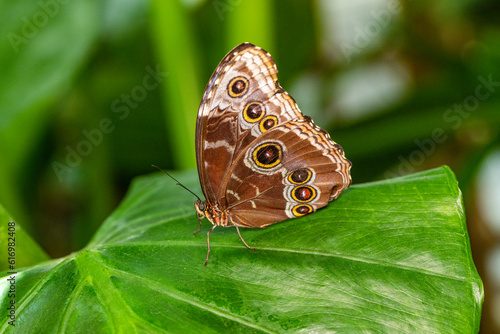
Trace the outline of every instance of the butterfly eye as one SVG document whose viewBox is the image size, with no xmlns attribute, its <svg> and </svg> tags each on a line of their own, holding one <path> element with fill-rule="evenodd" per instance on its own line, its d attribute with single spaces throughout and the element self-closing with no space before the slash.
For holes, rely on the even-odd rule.
<svg viewBox="0 0 500 334">
<path fill-rule="evenodd" d="M 198 203 L 198 209 L 201 211 L 205 211 L 206 207 L 204 203 L 203 202 L 199 202 L 201 203 Z"/>
<path fill-rule="evenodd" d="M 270 115 L 263 119 L 260 124 L 260 129 L 262 133 L 263 133 L 272 128 L 278 123 L 278 119 L 274 116 Z"/>
<path fill-rule="evenodd" d="M 231 80 L 228 86 L 228 91 L 230 96 L 233 97 L 239 97 L 243 95 L 247 92 L 249 84 L 248 80 L 244 77 L 236 77 Z"/>
<path fill-rule="evenodd" d="M 254 123 L 258 121 L 262 118 L 265 113 L 265 108 L 261 103 L 257 102 L 248 103 L 244 110 L 244 117 L 247 122 Z"/>
<path fill-rule="evenodd" d="M 288 179 L 291 183 L 296 184 L 302 184 L 306 183 L 311 179 L 312 173 L 309 169 L 300 169 L 295 171 L 289 175 Z"/>
<path fill-rule="evenodd" d="M 309 205 L 307 205 L 303 204 L 305 205 L 301 205 L 295 206 L 292 210 L 293 214 L 297 217 L 303 216 L 310 213 L 314 211 L 312 207 Z"/>
</svg>

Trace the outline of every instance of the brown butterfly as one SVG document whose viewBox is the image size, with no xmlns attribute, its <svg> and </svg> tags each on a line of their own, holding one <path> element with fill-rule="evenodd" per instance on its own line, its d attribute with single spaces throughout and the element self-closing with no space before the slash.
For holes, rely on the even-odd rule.
<svg viewBox="0 0 500 334">
<path fill-rule="evenodd" d="M 269 53 L 251 43 L 242 43 L 228 53 L 215 70 L 206 87 L 199 109 L 196 126 L 196 154 L 198 171 L 201 185 L 206 201 L 198 200 L 195 204 L 200 224 L 205 216 L 214 226 L 207 233 L 208 250 L 205 266 L 210 254 L 209 236 L 216 226 L 235 226 L 242 241 L 248 248 L 255 249 L 247 245 L 241 236 L 239 227 L 260 228 L 291 218 L 300 217 L 314 212 L 339 196 L 351 183 L 350 169 L 352 163 L 345 158 L 342 147 L 331 140 L 329 134 L 315 125 L 309 117 L 302 114 L 294 100 L 278 83 L 276 65 Z"/>
</svg>

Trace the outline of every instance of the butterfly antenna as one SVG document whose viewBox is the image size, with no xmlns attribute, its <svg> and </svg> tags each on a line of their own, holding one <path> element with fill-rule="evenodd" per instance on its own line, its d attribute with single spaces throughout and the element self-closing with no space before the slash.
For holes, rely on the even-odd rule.
<svg viewBox="0 0 500 334">
<path fill-rule="evenodd" d="M 152 167 L 154 167 L 158 169 L 163 172 L 176 182 L 176 184 L 182 187 L 192 194 L 200 201 L 202 200 L 193 192 L 182 184 L 180 182 L 167 172 L 161 168 L 155 165 L 152 165 Z"/>
</svg>

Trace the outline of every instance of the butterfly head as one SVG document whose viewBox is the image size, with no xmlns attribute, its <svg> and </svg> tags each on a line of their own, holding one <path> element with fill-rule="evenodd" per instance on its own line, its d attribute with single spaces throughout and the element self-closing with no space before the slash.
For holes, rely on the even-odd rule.
<svg viewBox="0 0 500 334">
<path fill-rule="evenodd" d="M 208 207 L 207 205 L 204 201 L 198 200 L 195 203 L 195 208 L 200 219 L 205 218 L 203 217 L 207 216 L 207 211 Z"/>
</svg>

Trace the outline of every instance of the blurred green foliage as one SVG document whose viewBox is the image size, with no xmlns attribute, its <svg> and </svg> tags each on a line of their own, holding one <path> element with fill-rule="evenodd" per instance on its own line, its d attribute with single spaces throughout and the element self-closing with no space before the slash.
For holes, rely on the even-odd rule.
<svg viewBox="0 0 500 334">
<path fill-rule="evenodd" d="M 357 1 L 263 1 L 223 0 L 83 1 L 43 0 L 39 2 L 0 0 L 0 201 L 20 226 L 54 258 L 84 247 L 104 219 L 119 202 L 133 177 L 152 172 L 151 163 L 170 169 L 195 168 L 194 129 L 197 110 L 206 82 L 222 57 L 234 46 L 247 40 L 270 51 L 277 63 L 281 85 L 293 95 L 304 113 L 310 115 L 340 143 L 353 164 L 352 174 L 355 183 L 386 178 L 448 164 L 456 174 L 465 198 L 466 209 L 474 207 L 476 171 L 487 154 L 499 146 L 500 108 L 500 39 L 499 2 L 491 0 L 433 1 L 375 1 L 371 4 Z M 482 242 L 473 234 L 480 219 L 468 216 L 473 248 Z"/>
</svg>

